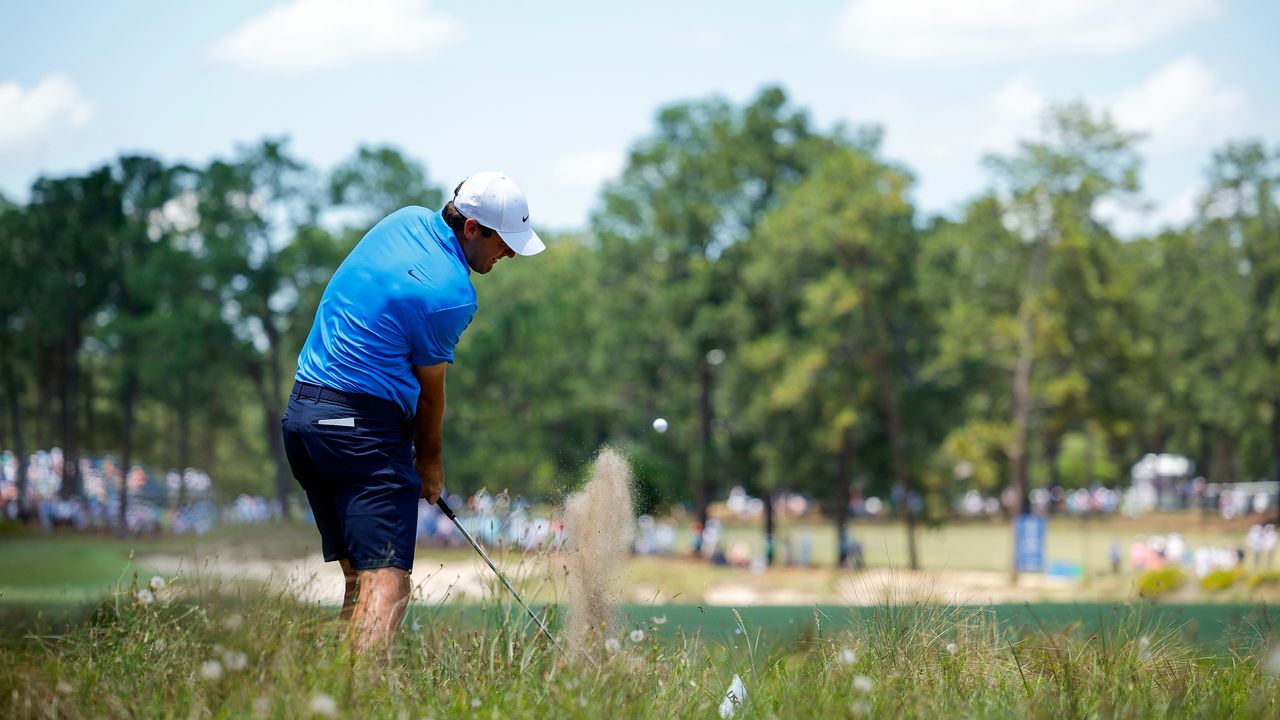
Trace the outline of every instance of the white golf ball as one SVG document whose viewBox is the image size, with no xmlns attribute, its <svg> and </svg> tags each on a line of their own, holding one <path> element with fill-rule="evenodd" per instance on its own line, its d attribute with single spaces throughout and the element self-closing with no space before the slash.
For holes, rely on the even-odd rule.
<svg viewBox="0 0 1280 720">
<path fill-rule="evenodd" d="M 666 419 L 659 417 L 654 420 L 652 425 L 654 430 L 659 433 L 665 433 L 668 428 L 668 423 Z"/>
</svg>

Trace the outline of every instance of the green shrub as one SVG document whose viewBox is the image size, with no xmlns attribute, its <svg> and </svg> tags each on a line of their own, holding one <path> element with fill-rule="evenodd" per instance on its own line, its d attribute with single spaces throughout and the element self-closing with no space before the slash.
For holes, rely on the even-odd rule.
<svg viewBox="0 0 1280 720">
<path fill-rule="evenodd" d="M 1243 570 L 1238 568 L 1227 570 L 1216 570 L 1211 572 L 1201 579 L 1200 584 L 1203 589 L 1210 592 L 1215 592 L 1227 589 L 1232 586 L 1243 577 Z"/>
<path fill-rule="evenodd" d="M 1165 594 L 1179 587 L 1185 581 L 1185 575 L 1179 567 L 1171 566 L 1161 568 L 1144 572 L 1137 580 L 1137 590 L 1142 597 L 1157 597 Z"/>
</svg>

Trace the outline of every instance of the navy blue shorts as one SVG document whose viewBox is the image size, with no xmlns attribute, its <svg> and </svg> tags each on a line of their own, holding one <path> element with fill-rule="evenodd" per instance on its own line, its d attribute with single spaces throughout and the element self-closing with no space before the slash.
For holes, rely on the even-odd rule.
<svg viewBox="0 0 1280 720">
<path fill-rule="evenodd" d="M 345 393 L 338 397 L 313 385 L 296 382 L 282 420 L 285 449 L 293 474 L 306 493 L 322 539 L 323 558 L 327 561 L 349 560 L 351 567 L 358 570 L 392 567 L 412 569 L 421 483 L 413 464 L 413 427 L 394 402 L 371 396 Z"/>
</svg>

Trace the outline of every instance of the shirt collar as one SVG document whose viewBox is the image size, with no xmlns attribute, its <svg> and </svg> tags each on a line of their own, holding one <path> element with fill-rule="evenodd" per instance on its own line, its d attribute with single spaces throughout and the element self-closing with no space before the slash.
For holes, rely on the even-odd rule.
<svg viewBox="0 0 1280 720">
<path fill-rule="evenodd" d="M 471 271 L 461 246 L 460 241 L 444 219 L 442 210 L 433 214 L 429 221 L 429 227 L 445 249 L 453 254 L 467 270 L 469 275 Z"/>
</svg>

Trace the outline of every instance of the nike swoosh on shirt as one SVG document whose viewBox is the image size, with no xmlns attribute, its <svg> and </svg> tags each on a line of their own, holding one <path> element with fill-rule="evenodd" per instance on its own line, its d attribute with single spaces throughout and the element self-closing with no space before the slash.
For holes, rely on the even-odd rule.
<svg viewBox="0 0 1280 720">
<path fill-rule="evenodd" d="M 416 280 L 420 282 L 425 284 L 426 282 L 425 280 L 417 275 L 413 269 L 408 269 L 408 274 Z"/>
</svg>

